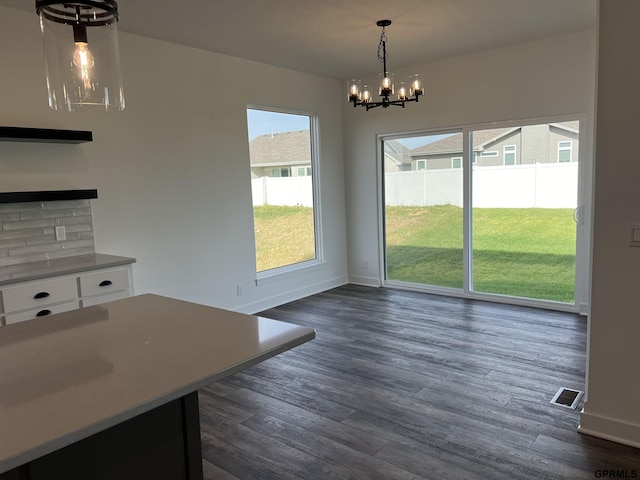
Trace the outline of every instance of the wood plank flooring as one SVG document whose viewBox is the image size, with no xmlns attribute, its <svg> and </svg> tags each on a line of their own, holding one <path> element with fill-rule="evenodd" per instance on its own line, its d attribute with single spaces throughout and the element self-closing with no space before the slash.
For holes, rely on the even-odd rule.
<svg viewBox="0 0 640 480">
<path fill-rule="evenodd" d="M 577 433 L 580 411 L 549 404 L 559 387 L 584 390 L 586 319 L 578 315 L 435 296 L 414 292 L 347 285 L 260 313 L 264 316 L 316 328 L 317 339 L 205 388 L 199 392 L 205 478 L 250 480 L 327 479 L 475 479 L 602 479 L 602 471 L 617 472 L 619 478 L 640 478 L 640 450 Z"/>
</svg>

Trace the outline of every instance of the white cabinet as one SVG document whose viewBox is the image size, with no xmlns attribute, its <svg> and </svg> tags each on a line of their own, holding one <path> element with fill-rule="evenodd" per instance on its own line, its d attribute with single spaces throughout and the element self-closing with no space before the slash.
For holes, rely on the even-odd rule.
<svg viewBox="0 0 640 480">
<path fill-rule="evenodd" d="M 44 280 L 24 282 L 0 287 L 1 306 L 0 315 L 0 324 L 7 325 L 53 314 L 129 297 L 133 294 L 132 281 L 132 267 L 128 265 L 102 269 L 70 275 L 63 275 Z"/>
</svg>

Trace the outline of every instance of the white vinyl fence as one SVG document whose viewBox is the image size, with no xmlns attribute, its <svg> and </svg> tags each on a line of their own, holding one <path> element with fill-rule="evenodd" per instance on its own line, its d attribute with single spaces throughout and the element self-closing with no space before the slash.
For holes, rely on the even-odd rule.
<svg viewBox="0 0 640 480">
<path fill-rule="evenodd" d="M 472 178 L 473 206 L 479 208 L 575 208 L 577 204 L 578 165 L 575 161 L 571 163 L 542 163 L 523 165 L 488 167 L 474 167 Z M 385 197 L 387 206 L 427 206 L 449 204 L 463 207 L 463 173 L 461 169 L 440 169 L 389 173 L 385 173 Z"/>
<path fill-rule="evenodd" d="M 313 207 L 312 176 L 298 176 L 296 177 L 263 177 L 256 179 L 252 179 L 252 190 L 253 206 L 273 205 L 280 206 L 298 206 Z"/>
<path fill-rule="evenodd" d="M 479 208 L 575 208 L 577 204 L 578 166 L 576 162 L 489 167 L 474 167 L 473 176 L 473 206 Z M 427 206 L 449 204 L 462 207 L 463 178 L 461 169 L 440 169 L 389 173 L 385 173 L 385 197 L 387 206 Z M 264 177 L 252 180 L 253 206 L 261 205 L 312 206 L 312 176 L 304 177 Z"/>
</svg>

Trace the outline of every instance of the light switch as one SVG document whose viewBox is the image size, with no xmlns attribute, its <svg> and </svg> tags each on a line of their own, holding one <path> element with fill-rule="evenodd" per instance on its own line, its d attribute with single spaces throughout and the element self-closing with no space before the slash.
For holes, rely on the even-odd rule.
<svg viewBox="0 0 640 480">
<path fill-rule="evenodd" d="M 60 225 L 62 226 L 56 226 L 55 229 L 55 237 L 57 241 L 62 241 L 66 240 L 66 230 L 64 225 Z"/>
</svg>

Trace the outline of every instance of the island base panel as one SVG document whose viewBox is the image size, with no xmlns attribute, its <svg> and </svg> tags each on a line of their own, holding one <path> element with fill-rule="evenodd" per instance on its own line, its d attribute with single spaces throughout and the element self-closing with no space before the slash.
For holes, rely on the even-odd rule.
<svg viewBox="0 0 640 480">
<path fill-rule="evenodd" d="M 0 480 L 98 480 L 138 480 L 146 478 L 174 480 L 178 479 L 203 480 L 198 402 L 196 391 L 129 420 L 0 475 Z"/>
</svg>

